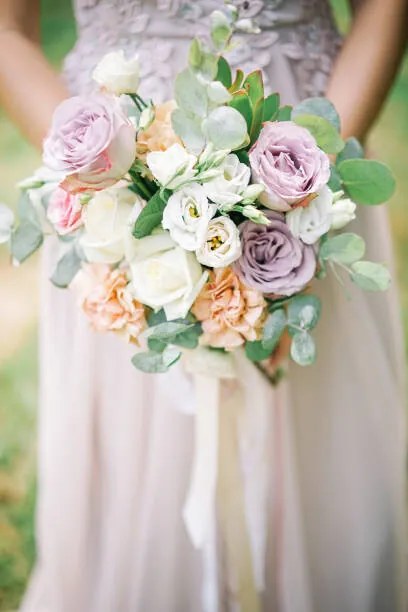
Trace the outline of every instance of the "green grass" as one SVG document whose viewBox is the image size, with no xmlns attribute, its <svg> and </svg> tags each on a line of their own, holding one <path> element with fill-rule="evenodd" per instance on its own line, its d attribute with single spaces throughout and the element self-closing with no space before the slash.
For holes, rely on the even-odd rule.
<svg viewBox="0 0 408 612">
<path fill-rule="evenodd" d="M 37 376 L 36 337 L 32 334 L 20 351 L 0 367 L 0 593 L 0 608 L 3 612 L 16 609 L 25 585 L 35 554 L 33 531 L 33 511 L 35 499 L 34 453 Z M 406 109 L 408 98 L 408 61 L 405 61 L 401 74 L 394 87 L 387 105 L 373 133 L 372 141 L 376 156 L 390 164 L 396 175 L 398 186 L 397 192 L 390 204 L 390 209 L 396 247 L 403 308 L 406 313 L 405 328 L 408 337 L 408 223 L 406 201 L 408 194 L 408 175 L 406 168 L 408 133 L 408 116 Z M 0 201 L 15 202 L 17 195 L 15 183 L 34 169 L 39 161 L 39 154 L 31 148 L 0 112 Z M 42 0 L 42 31 L 45 52 L 53 64 L 58 66 L 67 50 L 72 46 L 75 38 L 75 30 L 69 5 L 67 0 Z M 342 29 L 347 26 L 348 16 L 345 0 L 335 0 Z"/>
</svg>

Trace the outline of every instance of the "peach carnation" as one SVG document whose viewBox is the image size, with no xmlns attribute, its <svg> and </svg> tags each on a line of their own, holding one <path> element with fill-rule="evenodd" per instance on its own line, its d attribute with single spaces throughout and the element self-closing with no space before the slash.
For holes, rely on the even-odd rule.
<svg viewBox="0 0 408 612">
<path fill-rule="evenodd" d="M 264 319 L 265 301 L 261 293 L 245 286 L 231 268 L 227 267 L 211 271 L 209 280 L 198 297 L 192 309 L 193 313 L 202 324 L 203 334 L 201 340 L 203 344 L 231 350 L 244 344 L 245 340 L 252 341 L 257 340 Z"/>
<path fill-rule="evenodd" d="M 155 151 L 164 151 L 174 144 L 181 142 L 173 130 L 171 120 L 171 115 L 176 106 L 176 102 L 172 100 L 164 103 L 160 104 L 155 107 L 155 118 L 149 127 L 145 130 L 139 132 L 137 139 L 137 156 L 145 161 L 147 153 Z"/>
<path fill-rule="evenodd" d="M 84 273 L 87 277 L 84 282 L 89 286 L 82 303 L 82 308 L 90 320 L 93 328 L 97 331 L 103 332 L 112 331 L 125 334 L 129 341 L 137 342 L 139 335 L 146 327 L 145 311 L 143 305 L 136 301 L 129 290 L 126 272 L 118 269 L 112 270 L 106 265 L 92 264 L 87 267 Z"/>
</svg>

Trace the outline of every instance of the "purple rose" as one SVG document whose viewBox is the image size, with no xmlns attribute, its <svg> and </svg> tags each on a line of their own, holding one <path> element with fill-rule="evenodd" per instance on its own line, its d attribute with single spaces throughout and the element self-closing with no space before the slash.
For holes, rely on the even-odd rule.
<svg viewBox="0 0 408 612">
<path fill-rule="evenodd" d="M 298 203 L 311 194 L 316 192 L 328 182 L 330 174 L 330 164 L 329 159 L 323 151 L 319 149 L 313 137 L 308 130 L 289 121 L 282 122 L 265 122 L 257 141 L 252 148 L 249 155 L 251 168 L 254 181 L 263 184 L 265 189 L 260 199 L 265 206 L 273 210 L 286 211 L 290 210 L 292 204 Z"/>
<path fill-rule="evenodd" d="M 259 290 L 265 294 L 275 294 L 285 296 L 290 296 L 302 290 L 313 277 L 316 269 L 316 259 L 313 247 L 305 244 L 297 238 L 293 236 L 284 220 L 284 215 L 270 211 L 265 214 L 271 222 L 267 225 L 257 224 L 247 220 L 239 226 L 242 245 L 242 255 L 234 265 L 235 272 L 248 287 Z"/>
<path fill-rule="evenodd" d="M 44 164 L 53 170 L 63 172 L 66 176 L 62 185 L 67 191 L 76 192 L 90 189 L 99 190 L 112 185 L 125 175 L 134 161 L 136 132 L 133 126 L 122 110 L 118 99 L 109 95 L 96 94 L 92 95 L 72 97 L 62 102 L 55 111 L 50 131 L 44 142 L 43 151 Z"/>
</svg>

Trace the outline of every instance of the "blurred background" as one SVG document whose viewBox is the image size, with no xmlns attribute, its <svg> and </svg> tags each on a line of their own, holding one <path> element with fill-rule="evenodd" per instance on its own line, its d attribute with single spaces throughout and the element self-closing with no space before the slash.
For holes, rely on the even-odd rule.
<svg viewBox="0 0 408 612">
<path fill-rule="evenodd" d="M 0 611 L 5 612 L 17 609 L 35 554 L 35 545 L 33 531 L 35 498 L 36 492 L 35 467 L 37 383 L 37 349 L 36 342 L 38 261 L 34 259 L 18 269 L 11 268 L 4 248 L 0 253 L 0 319 L 1 323 L 0 348 Z M 408 148 L 408 55 L 382 114 L 371 136 L 370 145 L 377 157 L 390 165 L 396 175 L 398 188 L 389 206 L 396 250 L 406 342 L 408 347 L 408 216 L 406 204 L 408 200 L 408 174 L 406 167 Z M 27 144 L 0 110 L 0 202 L 15 204 L 17 197 L 16 182 L 31 173 L 39 163 L 39 154 Z M 42 38 L 45 53 L 54 66 L 59 67 L 65 54 L 75 42 L 75 28 L 69 0 L 42 0 Z M 349 19 L 345 0 L 333 0 L 333 6 L 342 31 L 347 30 Z"/>
</svg>

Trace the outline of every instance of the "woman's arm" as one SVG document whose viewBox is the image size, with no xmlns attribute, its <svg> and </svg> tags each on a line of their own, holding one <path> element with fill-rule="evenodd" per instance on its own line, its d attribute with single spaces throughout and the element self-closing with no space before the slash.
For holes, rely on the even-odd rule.
<svg viewBox="0 0 408 612">
<path fill-rule="evenodd" d="M 355 9 L 352 27 L 337 60 L 328 87 L 327 96 L 335 105 L 341 117 L 344 137 L 353 135 L 363 139 L 376 118 L 389 91 L 403 55 L 407 39 L 408 15 L 408 0 L 352 0 L 352 5 Z"/>
<path fill-rule="evenodd" d="M 39 26 L 40 0 L 1 0 L 0 5 L 0 104 L 31 142 L 39 147 L 48 129 L 53 111 L 60 101 L 66 97 L 67 93 L 61 80 L 48 64 L 39 46 Z"/>
</svg>

